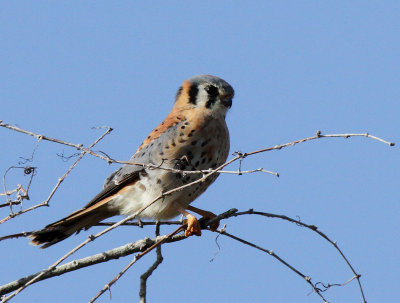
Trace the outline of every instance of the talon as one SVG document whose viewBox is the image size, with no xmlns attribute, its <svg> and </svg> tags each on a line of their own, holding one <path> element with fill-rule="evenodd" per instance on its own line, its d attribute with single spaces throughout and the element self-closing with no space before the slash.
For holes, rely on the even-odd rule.
<svg viewBox="0 0 400 303">
<path fill-rule="evenodd" d="M 187 209 L 195 212 L 202 216 L 203 221 L 205 221 L 216 217 L 217 216 L 213 213 L 212 212 L 203 210 L 189 205 L 187 208 Z M 216 222 L 210 225 L 210 229 L 213 231 L 216 231 L 219 226 L 219 221 Z M 202 227 L 205 228 L 205 226 Z"/>
<path fill-rule="evenodd" d="M 201 230 L 200 225 L 198 221 L 194 215 L 188 214 L 187 217 L 187 219 L 183 221 L 183 224 L 188 226 L 187 227 L 185 232 L 185 236 L 188 237 L 192 235 L 201 236 Z"/>
</svg>

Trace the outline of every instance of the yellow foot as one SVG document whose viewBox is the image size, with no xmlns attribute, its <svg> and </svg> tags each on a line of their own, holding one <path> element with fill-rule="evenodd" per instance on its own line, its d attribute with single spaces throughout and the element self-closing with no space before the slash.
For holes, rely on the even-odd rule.
<svg viewBox="0 0 400 303">
<path fill-rule="evenodd" d="M 212 212 L 203 210 L 189 205 L 187 208 L 187 209 L 197 213 L 203 217 L 204 219 L 208 220 L 216 217 L 217 216 L 213 213 Z M 218 230 L 217 229 L 219 226 L 219 221 L 218 221 L 209 226 L 212 231 Z"/>
<path fill-rule="evenodd" d="M 182 223 L 185 225 L 187 224 L 187 228 L 185 232 L 185 236 L 188 237 L 192 235 L 201 236 L 201 228 L 199 223 L 195 216 L 192 215 L 192 214 L 188 214 L 186 215 L 187 219 Z"/>
</svg>

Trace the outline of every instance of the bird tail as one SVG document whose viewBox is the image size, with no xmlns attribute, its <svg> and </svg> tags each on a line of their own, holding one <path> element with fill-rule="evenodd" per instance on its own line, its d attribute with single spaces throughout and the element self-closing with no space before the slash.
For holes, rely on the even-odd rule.
<svg viewBox="0 0 400 303">
<path fill-rule="evenodd" d="M 29 238 L 33 240 L 29 243 L 37 246 L 42 245 L 40 248 L 46 248 L 67 238 L 76 232 L 77 233 L 83 229 L 87 230 L 88 228 L 109 217 L 116 215 L 116 213 L 110 211 L 107 207 L 106 203 L 97 203 L 89 207 L 81 209 L 60 220 L 50 224 L 41 230 L 32 232 Z"/>
</svg>

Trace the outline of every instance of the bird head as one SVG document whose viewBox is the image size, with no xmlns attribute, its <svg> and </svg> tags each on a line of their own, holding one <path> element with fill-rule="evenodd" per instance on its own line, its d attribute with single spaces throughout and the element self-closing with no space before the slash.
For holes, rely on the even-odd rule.
<svg viewBox="0 0 400 303">
<path fill-rule="evenodd" d="M 232 100 L 234 96 L 234 89 L 225 81 L 218 77 L 210 75 L 198 75 L 186 80 L 178 90 L 176 95 L 175 106 L 181 107 L 188 107 L 208 111 L 212 114 L 220 114 L 225 116 L 227 111 L 232 105 Z"/>
</svg>

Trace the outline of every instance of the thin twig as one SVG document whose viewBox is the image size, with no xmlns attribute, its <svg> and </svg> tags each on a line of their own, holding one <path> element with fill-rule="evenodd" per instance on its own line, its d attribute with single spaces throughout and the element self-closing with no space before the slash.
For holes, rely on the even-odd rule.
<svg viewBox="0 0 400 303">
<path fill-rule="evenodd" d="M 120 225 L 123 226 L 136 226 L 141 227 L 149 225 L 149 226 L 158 225 L 156 224 L 163 225 L 181 225 L 182 223 L 182 221 L 165 221 L 155 222 L 141 221 L 140 223 L 138 222 L 127 222 L 123 224 Z M 93 226 L 110 226 L 116 223 L 117 222 L 100 222 Z"/>
<path fill-rule="evenodd" d="M 320 296 L 324 303 L 328 303 L 328 302 L 321 293 L 318 288 L 316 288 L 314 284 L 311 282 L 311 278 L 310 277 L 305 275 L 284 260 L 276 254 L 275 253 L 274 251 L 263 248 L 257 245 L 238 237 L 226 232 L 227 231 L 220 229 L 222 230 L 217 230 L 218 233 L 228 237 L 259 250 L 264 252 L 268 254 L 276 259 L 294 272 L 298 275 L 302 277 L 313 289 L 316 293 Z"/>
<path fill-rule="evenodd" d="M 147 269 L 147 271 L 143 273 L 140 277 L 140 292 L 139 290 L 140 303 L 146 303 L 147 285 L 147 281 L 148 279 L 157 268 L 163 261 L 163 257 L 161 251 L 161 245 L 156 246 L 156 259 L 154 263 Z M 158 237 L 160 233 L 160 225 L 158 221 L 156 223 L 155 233 L 156 237 Z"/>
<path fill-rule="evenodd" d="M 97 293 L 95 297 L 94 297 L 88 302 L 91 303 L 95 301 L 106 291 L 111 288 L 111 287 L 123 274 L 141 258 L 149 252 L 155 248 L 159 246 L 167 240 L 176 234 L 182 231 L 185 227 L 181 226 L 180 227 L 166 237 L 158 241 L 144 251 L 136 255 L 132 261 L 117 275 L 107 284 L 104 287 L 104 288 Z"/>
<path fill-rule="evenodd" d="M 120 225 L 134 218 L 146 208 L 168 195 L 177 191 L 179 191 L 185 188 L 204 181 L 211 176 L 217 173 L 226 166 L 238 160 L 241 160 L 248 156 L 259 153 L 282 148 L 299 143 L 326 137 L 343 137 L 347 138 L 353 136 L 364 136 L 384 143 L 393 146 L 394 144 L 374 136 L 367 134 L 344 134 L 322 135 L 319 130 L 315 136 L 299 140 L 294 141 L 290 143 L 279 145 L 273 147 L 242 154 L 243 153 L 238 153 L 230 160 L 213 170 L 204 173 L 203 177 L 198 179 L 197 180 L 177 188 L 169 190 L 147 204 L 144 208 L 113 225 L 94 236 L 92 236 L 87 240 L 76 247 L 60 259 L 46 270 L 45 272 L 51 271 L 56 266 L 62 262 L 66 258 L 91 241 Z M 17 127 L 11 126 L 0 121 L 0 126 L 4 127 L 28 134 L 36 137 L 39 139 L 47 140 L 72 146 L 85 152 L 105 160 L 109 163 L 113 162 L 137 165 L 141 164 L 113 160 L 108 157 L 107 158 L 97 154 L 88 149 L 83 148 L 82 145 L 76 145 L 49 137 L 47 137 L 23 130 Z M 4 298 L 2 302 L 6 302 L 32 283 L 36 281 L 36 279 L 40 278 L 41 274 L 40 274 L 28 282 L 14 293 L 9 296 Z M 38 207 L 43 206 L 39 204 L 23 211 L 23 213 Z M 159 167 L 153 167 L 156 169 L 163 169 Z M 5 217 L 0 223 L 6 219 Z M 148 166 L 147 164 L 142 166 Z"/>
<path fill-rule="evenodd" d="M 114 284 L 125 272 L 143 256 L 150 251 L 159 245 L 163 243 L 168 239 L 185 228 L 185 226 L 180 226 L 180 227 L 166 237 L 166 238 L 162 239 L 147 249 L 142 253 L 137 255 L 114 279 L 104 286 L 104 288 L 93 298 L 88 303 L 92 303 Z M 211 225 L 216 222 L 228 217 L 237 212 L 237 209 L 231 209 L 215 217 L 204 222 L 203 227 L 204 228 Z"/>
<path fill-rule="evenodd" d="M 390 146 L 394 146 L 396 144 L 392 142 L 389 142 L 380 138 L 369 134 L 370 133 L 352 134 L 334 134 L 322 135 L 321 131 L 318 130 L 315 136 L 305 138 L 293 141 L 288 143 L 277 145 L 276 146 L 262 149 L 247 153 L 241 154 L 245 157 L 255 154 L 269 151 L 274 150 L 279 150 L 286 147 L 291 146 L 293 146 L 299 143 L 303 143 L 304 142 L 322 138 L 339 137 L 347 138 L 360 136 L 369 138 L 381 142 Z"/>
<path fill-rule="evenodd" d="M 102 160 L 107 160 L 107 158 L 97 154 L 90 150 L 91 149 L 84 148 L 83 144 L 76 144 L 68 142 L 55 138 L 50 137 L 45 135 L 38 134 L 31 131 L 25 130 L 16 126 L 4 123 L 1 119 L 0 121 L 0 127 L 4 127 L 8 129 L 23 133 L 34 137 L 38 140 L 44 140 L 53 142 L 65 145 L 76 148 L 76 149 L 84 151 L 92 155 L 104 159 Z M 108 128 L 110 132 L 114 129 Z"/>
<path fill-rule="evenodd" d="M 329 288 L 337 286 L 337 287 L 341 287 L 345 286 L 354 280 L 359 278 L 359 276 L 354 276 L 345 282 L 341 283 L 328 283 L 326 286 L 324 283 L 320 282 L 315 283 L 315 286 L 320 290 L 318 291 L 324 292 L 328 290 Z M 323 288 L 322 290 L 319 286 L 320 284 Z"/>
<path fill-rule="evenodd" d="M 21 204 L 23 199 L 29 199 L 28 193 L 27 190 L 24 189 L 20 183 L 19 185 L 18 183 L 17 188 L 1 193 L 0 192 L 0 196 L 6 196 L 6 198 L 8 201 L 7 203 L 1 204 L 0 203 L 0 208 L 5 207 L 10 207 L 10 205 L 17 205 Z M 12 201 L 8 198 L 11 195 L 15 193 L 17 193 L 17 195 L 16 200 Z M 29 188 L 30 183 L 29 181 L 28 188 Z M 32 179 L 33 178 L 29 179 L 32 180 Z"/>
<path fill-rule="evenodd" d="M 187 238 L 183 235 L 174 236 L 169 239 L 167 235 L 165 236 L 158 237 L 152 240 L 148 238 L 131 243 L 96 255 L 83 258 L 84 259 L 75 260 L 60 266 L 56 266 L 52 269 L 48 268 L 39 272 L 6 284 L 0 287 L 0 295 L 2 295 L 21 288 L 28 283 L 32 284 L 42 280 L 56 276 L 85 267 L 108 261 L 111 259 L 117 259 L 120 257 L 126 256 L 150 247 L 164 238 L 168 238 L 162 243 L 176 242 Z M 229 217 L 237 211 L 237 209 L 231 209 L 215 217 L 204 222 L 204 228 L 218 221 Z M 19 236 L 26 236 L 23 233 Z"/>
<path fill-rule="evenodd" d="M 9 216 L 4 218 L 0 220 L 0 224 L 4 223 L 10 219 L 22 214 L 33 210 L 40 207 L 47 206 L 48 206 L 51 199 L 60 185 L 72 170 L 84 156 L 87 152 L 85 149 L 76 160 L 69 168 L 64 175 L 60 178 L 58 180 L 55 186 L 46 200 L 40 203 L 28 208 L 15 213 L 10 214 Z M 96 140 L 89 146 L 89 149 L 96 145 L 96 144 L 112 131 L 112 128 L 110 128 L 105 132 Z M 0 122 L 0 126 L 2 126 L 1 124 Z"/>
<path fill-rule="evenodd" d="M 265 217 L 278 218 L 285 220 L 310 229 L 316 232 L 331 243 L 336 243 L 329 239 L 326 235 L 319 231 L 316 226 L 306 224 L 298 220 L 296 220 L 286 216 L 267 213 L 250 210 L 242 212 L 237 212 L 237 209 L 231 209 L 211 219 L 206 221 L 203 227 L 211 225 L 217 221 L 227 218 L 245 215 L 260 215 Z M 104 262 L 107 260 L 103 260 L 99 261 L 99 255 L 104 255 L 104 253 L 83 259 L 90 259 L 93 263 L 87 261 L 83 262 L 79 260 L 67 263 L 66 265 L 60 266 L 42 276 L 39 280 L 56 275 L 59 275 L 69 271 L 79 269 L 75 266 L 83 267 L 92 265 L 100 262 Z M 17 281 L 21 284 L 16 285 L 15 281 L 0 287 L 0 295 L 14 290 L 19 286 L 23 285 L 27 282 L 28 278 L 31 279 L 39 274 L 35 274 Z M 297 271 L 286 262 L 272 252 L 266 249 L 260 249 L 272 255 L 305 279 L 310 284 L 312 284 L 310 278 Z M 355 274 L 353 278 L 342 284 L 328 284 L 329 287 L 334 286 L 345 285 L 355 279 L 359 279 L 360 275 Z M 318 282 L 313 286 L 320 292 L 326 291 L 316 287 L 320 285 L 326 286 L 320 282 Z M 68 270 L 64 271 L 59 270 L 64 269 L 68 263 Z M 248 241 L 236 237 L 239 242 L 239 239 L 245 241 L 248 245 Z M 159 238 L 151 244 L 159 242 Z M 10 285 L 14 285 L 12 289 L 10 289 Z M 261 248 L 254 244 L 257 249 Z M 138 242 L 134 242 L 136 247 L 137 245 Z M 105 253 L 107 257 L 110 253 Z M 113 254 L 114 258 L 119 258 Z M 52 274 L 55 270 L 57 274 Z M 2 291 L 2 289 L 7 289 L 7 291 Z M 121 252 L 120 247 L 117 251 Z M 109 288 L 105 288 L 106 291 Z M 346 261 L 347 259 L 343 256 Z M 151 247 L 147 245 L 146 247 Z"/>
<path fill-rule="evenodd" d="M 307 224 L 284 215 L 279 215 L 270 213 L 255 211 L 251 209 L 243 212 L 238 212 L 232 215 L 233 216 L 251 215 L 258 215 L 271 218 L 277 218 L 285 220 L 296 224 L 300 226 L 305 227 L 315 232 L 335 247 L 354 275 L 357 280 L 361 295 L 364 303 L 366 303 L 366 300 L 363 289 L 360 279 L 362 274 L 357 273 L 346 256 L 344 254 L 337 244 L 337 242 L 332 240 L 325 234 L 319 230 L 317 226 Z"/>
<path fill-rule="evenodd" d="M 211 170 L 189 171 L 183 171 L 171 168 L 165 168 L 158 165 L 151 164 L 145 163 L 135 163 L 131 161 L 121 161 L 113 159 L 104 153 L 107 156 L 104 156 L 91 150 L 88 148 L 84 148 L 82 144 L 75 144 L 58 139 L 43 135 L 38 134 L 33 132 L 22 129 L 18 127 L 7 124 L 0 120 L 0 127 L 4 127 L 12 130 L 36 137 L 39 140 L 46 140 L 76 148 L 76 149 L 84 151 L 89 154 L 104 160 L 109 164 L 113 163 L 134 165 L 143 166 L 144 168 L 157 169 L 165 170 L 173 172 L 181 172 L 189 174 L 202 173 L 207 173 Z M 274 150 L 279 150 L 285 147 L 292 146 L 296 145 L 296 144 L 321 138 L 336 137 L 341 137 L 346 138 L 360 136 L 366 137 L 389 145 L 394 147 L 395 143 L 387 141 L 375 136 L 368 134 L 370 133 L 350 134 L 332 134 L 322 135 L 321 131 L 317 131 L 316 136 L 309 137 L 294 141 L 284 144 L 277 145 L 273 147 L 266 148 L 246 153 L 241 153 L 237 152 L 236 154 L 242 156 L 235 160 L 242 159 L 248 156 L 255 154 L 269 151 Z"/>
<path fill-rule="evenodd" d="M 71 261 L 62 265 L 55 267 L 54 270 L 48 272 L 43 275 L 37 280 L 34 283 L 57 276 L 58 276 L 87 267 L 117 259 L 145 250 L 167 236 L 165 235 L 151 239 L 147 238 L 123 245 L 94 255 Z M 0 286 L 0 296 L 11 292 L 19 288 L 38 275 L 43 271 L 24 277 Z M 180 235 L 176 235 L 166 240 L 164 244 L 180 241 L 187 238 L 181 233 Z"/>
</svg>

